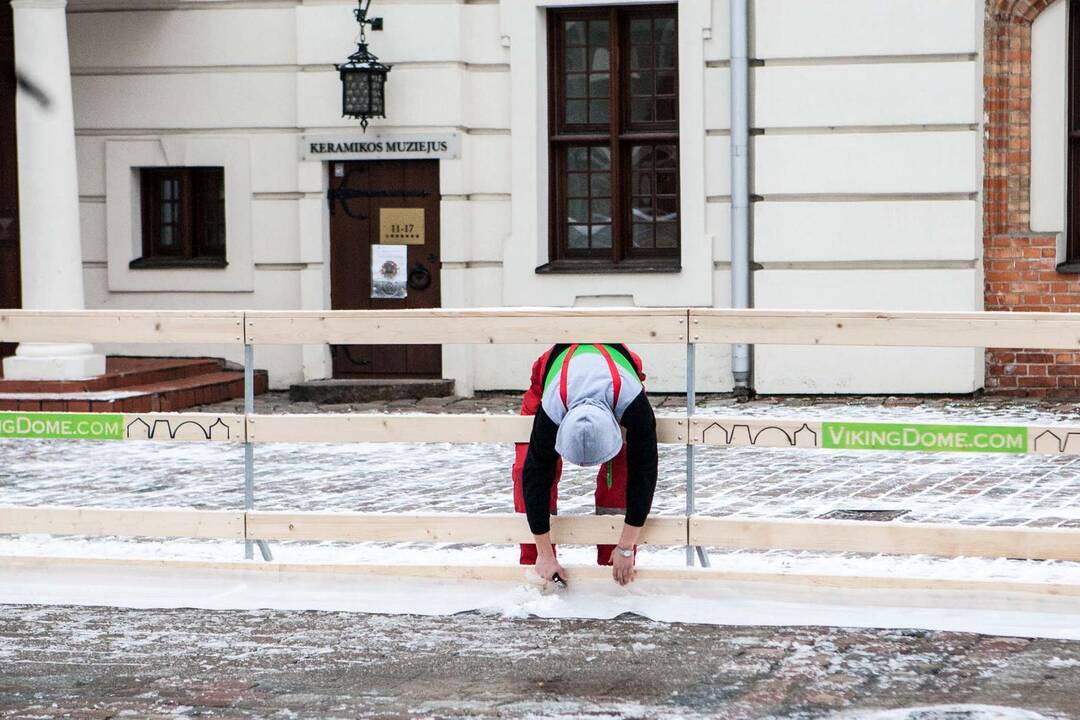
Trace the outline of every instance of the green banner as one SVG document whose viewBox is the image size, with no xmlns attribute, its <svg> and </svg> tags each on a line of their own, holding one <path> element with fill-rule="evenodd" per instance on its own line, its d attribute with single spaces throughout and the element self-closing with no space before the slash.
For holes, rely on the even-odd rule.
<svg viewBox="0 0 1080 720">
<path fill-rule="evenodd" d="M 62 413 L 14 412 L 0 412 L 0 438 L 47 439 L 123 440 L 123 414 L 90 413 L 86 414 Z"/>
<path fill-rule="evenodd" d="M 904 451 L 998 453 L 1025 453 L 1028 449 L 1028 429 L 1023 427 L 865 423 L 822 422 L 822 447 L 833 449 Z"/>
</svg>

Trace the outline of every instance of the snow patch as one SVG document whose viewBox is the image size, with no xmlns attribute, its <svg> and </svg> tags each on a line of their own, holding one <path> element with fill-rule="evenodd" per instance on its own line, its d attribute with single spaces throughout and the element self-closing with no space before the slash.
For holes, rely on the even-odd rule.
<svg viewBox="0 0 1080 720">
<path fill-rule="evenodd" d="M 832 716 L 834 719 L 869 720 L 1050 720 L 1047 716 L 1024 709 L 999 706 L 957 704 L 959 705 L 943 705 L 881 711 L 861 711 L 847 712 Z"/>
</svg>

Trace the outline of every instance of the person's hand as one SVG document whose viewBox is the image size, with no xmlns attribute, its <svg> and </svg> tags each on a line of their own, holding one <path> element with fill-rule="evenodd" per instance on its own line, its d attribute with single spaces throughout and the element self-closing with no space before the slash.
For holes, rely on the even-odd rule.
<svg viewBox="0 0 1080 720">
<path fill-rule="evenodd" d="M 541 579 L 547 582 L 551 582 L 557 573 L 564 581 L 567 581 L 567 574 L 565 570 L 554 557 L 549 558 L 541 556 L 537 558 L 535 566 L 535 571 Z"/>
<path fill-rule="evenodd" d="M 636 575 L 635 562 L 635 556 L 624 557 L 617 547 L 612 554 L 613 576 L 614 580 L 620 585 L 625 586 L 634 580 Z"/>
</svg>

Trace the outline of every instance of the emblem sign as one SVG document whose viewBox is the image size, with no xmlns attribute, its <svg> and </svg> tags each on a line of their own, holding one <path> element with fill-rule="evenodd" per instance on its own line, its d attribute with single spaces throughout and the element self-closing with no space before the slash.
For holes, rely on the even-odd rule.
<svg viewBox="0 0 1080 720">
<path fill-rule="evenodd" d="M 377 299 L 403 299 L 407 297 L 407 245 L 382 245 L 372 244 L 371 249 L 372 256 L 371 269 L 372 274 L 371 285 L 371 297 Z"/>
<path fill-rule="evenodd" d="M 379 243 L 386 244 L 425 245 L 425 210 L 421 208 L 381 208 L 379 218 Z"/>
</svg>

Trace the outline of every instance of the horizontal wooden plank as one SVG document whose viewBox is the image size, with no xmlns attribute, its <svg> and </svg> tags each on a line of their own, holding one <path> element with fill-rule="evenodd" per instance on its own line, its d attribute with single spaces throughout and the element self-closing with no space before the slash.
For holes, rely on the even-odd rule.
<svg viewBox="0 0 1080 720">
<path fill-rule="evenodd" d="M 360 542 L 394 542 L 512 544 L 534 540 L 523 514 L 501 514 L 479 515 L 445 513 L 435 514 L 413 514 L 282 512 L 256 512 L 248 512 L 248 539 Z M 616 543 L 623 524 L 622 516 L 564 516 L 552 518 L 552 535 L 555 542 L 567 544 Z M 667 518 L 653 517 L 648 520 L 642 532 L 641 543 L 659 545 L 685 545 L 687 538 L 686 518 Z"/>
<path fill-rule="evenodd" d="M 161 442 L 211 441 L 244 442 L 244 416 L 209 413 L 146 413 L 136 414 L 2 411 L 0 415 L 0 438 L 23 439 L 104 440 L 149 440 Z"/>
<path fill-rule="evenodd" d="M 251 344 L 311 344 L 334 343 L 391 344 L 519 344 L 608 341 L 643 344 L 658 343 L 684 343 L 686 339 L 686 309 L 507 309 L 298 312 L 255 311 L 247 313 L 247 339 Z"/>
<path fill-rule="evenodd" d="M 245 442 L 245 416 L 237 414 L 195 413 L 140 413 L 142 414 L 124 414 L 124 440 L 149 440 L 159 442 L 195 442 L 202 441 Z"/>
<path fill-rule="evenodd" d="M 248 415 L 248 438 L 254 442 L 316 442 L 339 443 L 366 442 L 455 443 L 504 443 L 529 442 L 533 421 L 532 416 L 486 415 L 381 414 L 377 415 L 351 414 L 303 414 L 299 415 Z M 686 420 L 675 418 L 657 418 L 658 438 L 661 443 L 686 443 Z"/>
<path fill-rule="evenodd" d="M 118 536 L 127 537 L 174 537 L 220 539 L 244 539 L 245 521 L 243 511 L 214 511 L 156 508 L 138 509 L 91 508 L 54 506 L 40 507 L 0 506 L 0 534 L 18 534 L 39 533 L 57 535 Z"/>
<path fill-rule="evenodd" d="M 983 312 L 971 313 L 939 312 L 894 312 L 691 309 L 691 341 L 697 343 L 733 343 L 803 345 L 1030 348 L 1080 349 L 1080 315 L 1072 313 Z"/>
<path fill-rule="evenodd" d="M 229 573 L 292 574 L 340 576 L 364 576 L 467 580 L 499 582 L 525 582 L 529 568 L 520 565 L 384 564 L 299 563 L 138 557 L 102 558 L 28 555 L 1 555 L 0 569 L 84 569 L 164 571 L 168 572 L 205 571 Z M 836 589 L 858 591 L 880 590 L 973 593 L 983 598 L 1008 594 L 1080 599 L 1080 584 L 971 578 L 965 579 L 910 577 L 891 575 L 853 575 L 739 571 L 715 569 L 668 567 L 649 567 L 649 559 L 639 559 L 636 582 L 682 582 L 721 583 L 726 591 L 732 583 L 799 588 Z M 566 565 L 567 576 L 573 580 L 602 581 L 611 579 L 611 568 L 585 565 Z"/>
<path fill-rule="evenodd" d="M 899 554 L 920 554 L 949 557 L 977 557 L 1080 561 L 1080 529 L 979 527 L 949 525 L 869 522 L 829 520 L 779 520 L 691 517 L 689 523 L 690 543 L 694 545 L 731 547 L 759 550 L 791 550 Z"/>
<path fill-rule="evenodd" d="M 0 315 L 0 342 L 24 342 L 153 343 L 242 343 L 243 312 L 160 311 L 61 311 L 1 310 Z"/>
<path fill-rule="evenodd" d="M 923 452 L 975 452 L 1058 455 L 1080 455 L 1080 426 L 1031 426 L 979 424 L 874 422 L 865 420 L 698 415 L 691 422 L 690 443 L 696 445 L 815 449 L 842 449 Z"/>
</svg>

